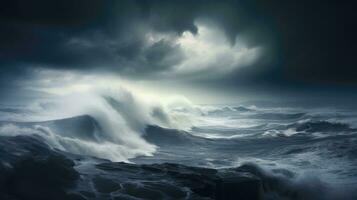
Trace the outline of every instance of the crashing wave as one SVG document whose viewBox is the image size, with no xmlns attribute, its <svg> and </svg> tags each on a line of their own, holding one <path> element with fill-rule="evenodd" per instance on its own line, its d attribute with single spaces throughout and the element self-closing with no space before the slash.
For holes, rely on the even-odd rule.
<svg viewBox="0 0 357 200">
<path fill-rule="evenodd" d="M 94 156 L 95 157 L 109 159 L 113 161 L 128 161 L 128 159 L 141 155 L 151 155 L 151 152 L 144 146 L 140 148 L 134 146 L 131 148 L 128 147 L 129 144 L 119 142 L 115 143 L 108 139 L 107 137 L 94 119 L 88 116 L 81 116 L 67 119 L 43 122 L 25 123 L 3 123 L 0 127 L 0 136 L 39 136 L 52 148 L 80 155 Z M 155 146 L 151 145 L 154 149 Z"/>
<path fill-rule="evenodd" d="M 127 161 L 131 158 L 143 155 L 148 156 L 152 155 L 156 150 L 156 146 L 148 142 L 142 137 L 148 125 L 160 126 L 166 128 L 172 128 L 179 127 L 183 129 L 190 126 L 191 115 L 181 113 L 176 110 L 177 106 L 184 107 L 193 110 L 187 102 L 179 103 L 183 100 L 172 100 L 168 103 L 153 102 L 145 102 L 138 98 L 131 92 L 124 90 L 102 94 L 93 93 L 79 94 L 55 99 L 51 104 L 52 106 L 40 107 L 42 110 L 33 115 L 33 121 L 40 121 L 38 122 L 0 122 L 0 135 L 4 136 L 29 135 L 40 135 L 53 148 L 73 153 L 86 155 L 109 159 L 113 161 Z M 46 120 L 50 118 L 54 120 Z"/>
</svg>

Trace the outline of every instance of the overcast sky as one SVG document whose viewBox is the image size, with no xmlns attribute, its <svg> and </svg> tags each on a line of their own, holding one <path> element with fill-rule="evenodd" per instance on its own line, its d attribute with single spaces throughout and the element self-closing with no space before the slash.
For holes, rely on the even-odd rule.
<svg viewBox="0 0 357 200">
<path fill-rule="evenodd" d="M 35 87 L 54 87 L 84 80 L 92 83 L 99 82 L 109 76 L 130 84 L 144 85 L 163 91 L 177 90 L 188 95 L 208 91 L 216 96 L 232 96 L 243 91 L 253 93 L 257 90 L 286 91 L 305 90 L 309 88 L 333 88 L 354 90 L 357 83 L 357 63 L 355 58 L 356 30 L 356 16 L 353 3 L 337 1 L 287 1 L 279 0 L 221 1 L 197 0 L 193 1 L 95 0 L 11 0 L 2 2 L 0 9 L 0 88 L 2 99 L 22 96 L 30 98 L 42 92 Z"/>
</svg>

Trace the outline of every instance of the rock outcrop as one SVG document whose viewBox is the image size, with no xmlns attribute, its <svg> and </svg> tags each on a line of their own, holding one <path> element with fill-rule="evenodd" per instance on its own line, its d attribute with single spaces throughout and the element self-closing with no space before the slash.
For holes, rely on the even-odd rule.
<svg viewBox="0 0 357 200">
<path fill-rule="evenodd" d="M 14 137 L 0 137 L 0 199 L 11 200 L 30 199 L 43 200 L 52 199 L 56 200 L 71 199 L 151 199 L 155 200 L 164 199 L 206 199 L 229 200 L 262 200 L 262 181 L 255 174 L 245 171 L 233 169 L 222 169 L 218 170 L 206 168 L 183 166 L 185 165 L 167 163 L 159 164 L 141 165 L 125 163 L 114 163 L 109 161 L 86 157 L 78 157 L 50 148 L 36 136 L 18 136 Z"/>
</svg>

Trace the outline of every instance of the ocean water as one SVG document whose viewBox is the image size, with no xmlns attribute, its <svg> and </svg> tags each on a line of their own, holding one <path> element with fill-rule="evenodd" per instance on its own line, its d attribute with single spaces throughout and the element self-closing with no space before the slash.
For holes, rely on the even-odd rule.
<svg viewBox="0 0 357 200">
<path fill-rule="evenodd" d="M 130 93 L 124 92 L 118 95 L 94 95 L 82 97 L 88 100 L 79 104 L 70 99 L 27 105 L 1 105 L 0 112 L 0 137 L 13 137 L 21 135 L 31 137 L 36 135 L 53 149 L 72 154 L 108 160 L 115 162 L 122 161 L 135 164 L 176 163 L 191 166 L 220 169 L 236 167 L 249 163 L 256 165 L 267 173 L 284 175 L 290 177 L 289 184 L 316 192 L 327 191 L 320 188 L 327 188 L 337 196 L 341 194 L 346 198 L 354 196 L 357 189 L 357 112 L 351 109 L 332 107 L 320 107 L 256 105 L 249 103 L 241 103 L 226 105 L 195 105 L 182 99 L 160 104 L 145 103 Z"/>
</svg>

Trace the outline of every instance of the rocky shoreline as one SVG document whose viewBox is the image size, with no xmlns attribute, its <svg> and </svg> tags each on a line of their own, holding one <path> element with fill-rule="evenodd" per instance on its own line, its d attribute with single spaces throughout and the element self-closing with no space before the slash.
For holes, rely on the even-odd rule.
<svg viewBox="0 0 357 200">
<path fill-rule="evenodd" d="M 51 199 L 55 200 L 66 199 L 146 199 L 198 199 L 237 200 L 304 199 L 320 199 L 321 194 L 315 191 L 311 191 L 294 186 L 289 180 L 294 174 L 286 170 L 277 171 L 275 175 L 269 174 L 253 164 L 247 164 L 236 168 L 214 169 L 187 166 L 178 164 L 168 163 L 142 165 L 119 162 L 113 162 L 69 154 L 50 148 L 36 136 L 17 136 L 15 137 L 0 137 L 0 199 L 8 200 L 33 199 L 40 200 Z"/>
</svg>

